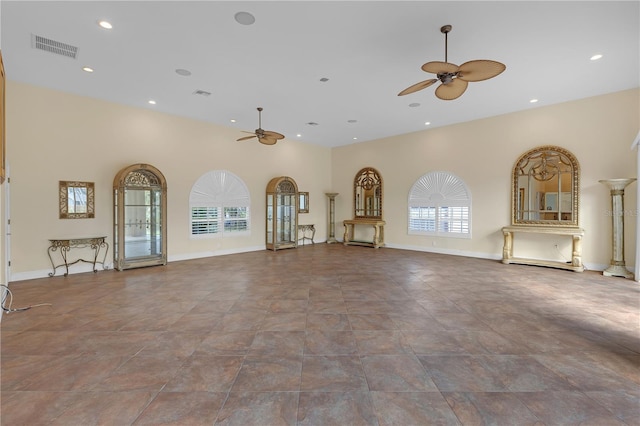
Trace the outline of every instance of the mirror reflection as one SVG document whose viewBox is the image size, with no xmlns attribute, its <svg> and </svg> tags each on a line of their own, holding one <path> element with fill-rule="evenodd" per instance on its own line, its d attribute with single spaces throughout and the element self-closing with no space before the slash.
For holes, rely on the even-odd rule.
<svg viewBox="0 0 640 426">
<path fill-rule="evenodd" d="M 62 219 L 85 218 L 94 218 L 94 182 L 64 181 L 59 181 L 59 217 Z"/>
<path fill-rule="evenodd" d="M 382 218 L 382 180 L 380 175 L 375 169 L 368 167 L 359 171 L 354 180 L 354 214 L 356 218 Z"/>
<path fill-rule="evenodd" d="M 513 171 L 513 212 L 512 223 L 517 224 L 578 226 L 578 191 L 579 167 L 576 159 L 570 152 L 558 147 L 545 146 L 526 152 L 517 162 Z"/>
</svg>

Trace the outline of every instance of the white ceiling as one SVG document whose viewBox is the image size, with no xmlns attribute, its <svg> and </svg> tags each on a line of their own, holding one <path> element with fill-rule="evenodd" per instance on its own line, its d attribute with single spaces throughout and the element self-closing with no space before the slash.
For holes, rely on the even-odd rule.
<svg viewBox="0 0 640 426">
<path fill-rule="evenodd" d="M 423 130 L 427 121 L 437 127 L 636 87 L 640 86 L 640 1 L 503 2 L 415 1 L 255 1 L 179 1 L 43 2 L 1 1 L 1 48 L 8 79 L 237 128 L 239 137 L 244 136 L 240 131 L 258 128 L 257 106 L 263 107 L 262 128 L 285 134 L 287 138 L 326 146 L 337 146 Z M 457 64 L 476 59 L 492 59 L 506 64 L 506 71 L 493 79 L 471 83 L 463 96 L 453 101 L 441 101 L 433 95 L 436 85 L 400 98 L 396 94 L 414 83 L 434 77 L 419 69 L 424 62 L 444 59 L 444 37 L 439 28 L 446 23 L 454 26 L 448 38 L 448 60 Z M 77 60 L 34 49 L 31 45 L 32 33 L 78 47 Z M 238 11 L 250 12 L 255 18 L 254 25 L 241 25 L 233 19 Z M 112 22 L 113 30 L 104 30 L 96 24 L 101 18 Z M 188 78 L 177 74 L 175 69 L 188 69 L 192 74 Z M 192 94 L 198 89 L 212 93 L 206 97 Z M 589 61 L 596 52 L 604 55 L 599 61 Z M 82 66 L 91 66 L 93 73 L 82 72 Z"/>
</svg>

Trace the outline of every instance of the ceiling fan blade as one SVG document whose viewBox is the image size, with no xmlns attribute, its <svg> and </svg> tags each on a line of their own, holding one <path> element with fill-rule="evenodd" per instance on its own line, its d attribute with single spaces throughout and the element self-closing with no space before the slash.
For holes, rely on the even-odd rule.
<svg viewBox="0 0 640 426">
<path fill-rule="evenodd" d="M 398 94 L 398 96 L 401 96 L 416 92 L 430 86 L 439 80 L 435 79 L 430 79 L 415 84 L 405 89 Z"/>
<path fill-rule="evenodd" d="M 235 141 L 242 141 L 254 138 L 256 137 L 255 133 L 254 135 L 240 138 Z"/>
<path fill-rule="evenodd" d="M 466 91 L 468 84 L 466 81 L 455 78 L 450 83 L 446 84 L 442 84 L 436 89 L 435 94 L 439 99 L 446 100 L 453 100 L 459 97 Z"/>
<path fill-rule="evenodd" d="M 438 61 L 431 61 L 433 62 L 428 62 L 424 64 L 421 68 L 423 71 L 436 74 L 449 73 L 454 73 L 458 71 L 459 67 L 456 65 L 451 63 Z"/>
<path fill-rule="evenodd" d="M 278 139 L 273 138 L 267 136 L 259 138 L 259 142 L 266 145 L 274 145 L 277 143 Z"/>
<path fill-rule="evenodd" d="M 499 62 L 490 60 L 473 60 L 460 65 L 458 78 L 465 81 L 474 82 L 486 80 L 494 77 L 500 74 L 506 69 L 505 65 Z"/>
<path fill-rule="evenodd" d="M 264 137 L 276 139 L 276 140 L 285 138 L 285 136 L 279 133 L 273 131 L 269 131 L 265 130 L 263 133 Z"/>
</svg>

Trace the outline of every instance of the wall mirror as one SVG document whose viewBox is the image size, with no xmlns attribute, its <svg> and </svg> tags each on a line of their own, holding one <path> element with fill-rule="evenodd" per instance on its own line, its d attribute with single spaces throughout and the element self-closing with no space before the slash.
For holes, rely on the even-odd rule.
<svg viewBox="0 0 640 426">
<path fill-rule="evenodd" d="M 354 216 L 356 219 L 361 218 L 367 218 L 382 219 L 382 202 L 383 198 L 382 179 L 378 171 L 371 167 L 367 167 L 360 170 L 356 175 L 354 181 Z"/>
<path fill-rule="evenodd" d="M 579 165 L 574 155 L 565 149 L 554 146 L 542 146 L 524 153 L 517 161 L 512 172 L 512 224 L 540 226 L 578 226 L 579 196 Z"/>
<path fill-rule="evenodd" d="M 94 182 L 65 181 L 59 181 L 59 219 L 95 218 L 94 207 Z"/>
<path fill-rule="evenodd" d="M 307 192 L 299 192 L 299 206 L 298 213 L 309 213 L 309 193 Z"/>
</svg>

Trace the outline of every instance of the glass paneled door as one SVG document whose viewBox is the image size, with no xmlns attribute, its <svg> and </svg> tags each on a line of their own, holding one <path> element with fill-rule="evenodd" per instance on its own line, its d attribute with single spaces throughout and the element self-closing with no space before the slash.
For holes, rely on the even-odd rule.
<svg viewBox="0 0 640 426">
<path fill-rule="evenodd" d="M 161 190 L 153 188 L 149 189 L 139 189 L 125 188 L 124 193 L 125 208 L 124 217 L 125 224 L 124 235 L 124 258 L 135 258 L 161 255 L 162 251 L 161 218 L 162 209 L 161 204 L 162 195 Z"/>
<path fill-rule="evenodd" d="M 166 182 L 160 172 L 150 165 L 138 164 L 124 169 L 118 174 L 114 182 L 114 265 L 116 269 L 121 270 L 137 267 L 166 264 Z"/>
</svg>

